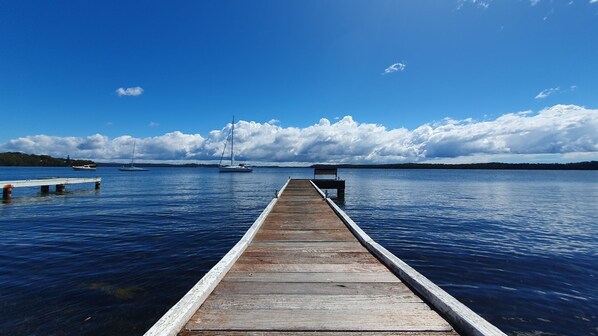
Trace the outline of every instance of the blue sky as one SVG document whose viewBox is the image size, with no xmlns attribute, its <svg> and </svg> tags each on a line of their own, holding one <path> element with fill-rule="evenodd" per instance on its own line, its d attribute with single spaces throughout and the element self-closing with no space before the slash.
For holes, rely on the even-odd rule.
<svg viewBox="0 0 598 336">
<path fill-rule="evenodd" d="M 132 138 L 139 139 L 140 156 L 148 160 L 209 160 L 217 156 L 233 113 L 239 121 L 240 158 L 263 163 L 275 155 L 277 162 L 319 162 L 328 160 L 322 147 L 339 154 L 333 161 L 351 162 L 456 161 L 573 161 L 598 157 L 598 1 L 515 0 L 371 1 L 64 1 L 0 1 L 0 149 L 107 160 L 125 158 Z M 536 130 L 547 145 L 514 150 L 512 131 L 501 122 L 507 115 L 521 116 L 519 134 Z M 296 129 L 302 140 L 310 133 L 314 140 L 300 145 L 288 143 Z M 495 131 L 480 132 L 489 123 L 502 132 L 498 138 Z M 427 126 L 432 129 L 423 141 L 420 134 Z M 429 146 L 436 141 L 443 150 Z M 474 132 L 476 145 L 470 146 Z M 453 125 L 447 137 L 447 125 Z M 491 143 L 486 148 L 477 143 Z"/>
</svg>

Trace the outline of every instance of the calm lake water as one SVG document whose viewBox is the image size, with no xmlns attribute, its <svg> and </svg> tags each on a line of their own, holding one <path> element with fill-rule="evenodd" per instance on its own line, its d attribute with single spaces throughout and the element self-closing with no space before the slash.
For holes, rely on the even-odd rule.
<svg viewBox="0 0 598 336">
<path fill-rule="evenodd" d="M 11 204 L 0 204 L 0 335 L 141 335 L 194 285 L 240 238 L 288 178 L 311 178 L 312 169 L 254 169 L 253 174 L 219 174 L 216 169 L 156 168 L 144 173 L 125 173 L 113 168 L 100 168 L 95 172 L 76 172 L 66 168 L 22 168 L 0 167 L 0 180 L 61 176 L 102 176 L 101 191 L 93 191 L 93 185 L 68 186 L 66 194 L 42 196 L 37 188 L 16 188 Z M 347 180 L 345 211 L 374 239 L 494 324 L 510 335 L 598 335 L 598 171 L 338 170 L 341 177 Z"/>
</svg>

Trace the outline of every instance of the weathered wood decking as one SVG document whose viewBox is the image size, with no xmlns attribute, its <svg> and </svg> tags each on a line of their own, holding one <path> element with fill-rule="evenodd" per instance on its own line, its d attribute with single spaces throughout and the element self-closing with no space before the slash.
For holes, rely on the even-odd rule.
<svg viewBox="0 0 598 336">
<path fill-rule="evenodd" d="M 452 326 L 416 294 L 366 248 L 371 242 L 365 234 L 358 240 L 351 231 L 359 230 L 348 224 L 344 214 L 321 195 L 309 180 L 290 180 L 280 197 L 272 202 L 239 244 L 174 307 L 149 331 L 147 335 L 179 334 L 183 336 L 204 335 L 312 335 L 316 334 L 335 335 L 433 335 L 438 336 L 457 335 Z M 383 253 L 381 259 L 388 259 Z"/>
</svg>

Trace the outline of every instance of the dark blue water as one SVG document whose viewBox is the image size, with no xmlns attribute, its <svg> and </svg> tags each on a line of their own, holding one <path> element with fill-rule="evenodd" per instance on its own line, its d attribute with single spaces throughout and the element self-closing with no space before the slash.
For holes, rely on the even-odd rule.
<svg viewBox="0 0 598 336">
<path fill-rule="evenodd" d="M 238 240 L 288 178 L 310 178 L 311 169 L 255 169 L 252 174 L 219 174 L 216 169 L 156 168 L 148 172 L 128 173 L 111 168 L 100 168 L 95 173 L 77 172 L 64 168 L 12 168 L 0 167 L 0 180 L 56 176 L 102 176 L 102 189 L 96 192 L 91 185 L 71 186 L 65 195 L 38 195 L 38 188 L 14 189 L 12 203 L 0 205 L 0 334 L 27 335 L 141 335 L 213 266 Z M 520 171 L 359 170 L 340 170 L 347 183 L 345 210 L 376 240 L 507 333 L 514 335 L 598 335 L 598 285 L 598 172 Z"/>
</svg>

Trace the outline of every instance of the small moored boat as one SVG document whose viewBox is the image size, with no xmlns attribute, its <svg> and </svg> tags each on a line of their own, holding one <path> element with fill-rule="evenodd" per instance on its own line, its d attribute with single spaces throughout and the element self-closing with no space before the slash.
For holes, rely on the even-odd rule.
<svg viewBox="0 0 598 336">
<path fill-rule="evenodd" d="M 132 157 L 131 162 L 128 166 L 122 166 L 118 169 L 121 171 L 138 172 L 144 171 L 148 171 L 148 169 L 134 166 L 135 151 L 136 141 L 134 141 Z"/>
<path fill-rule="evenodd" d="M 71 167 L 75 170 L 82 171 L 94 171 L 96 170 L 96 166 L 95 165 L 85 164 L 87 165 L 73 166 Z"/>
</svg>

